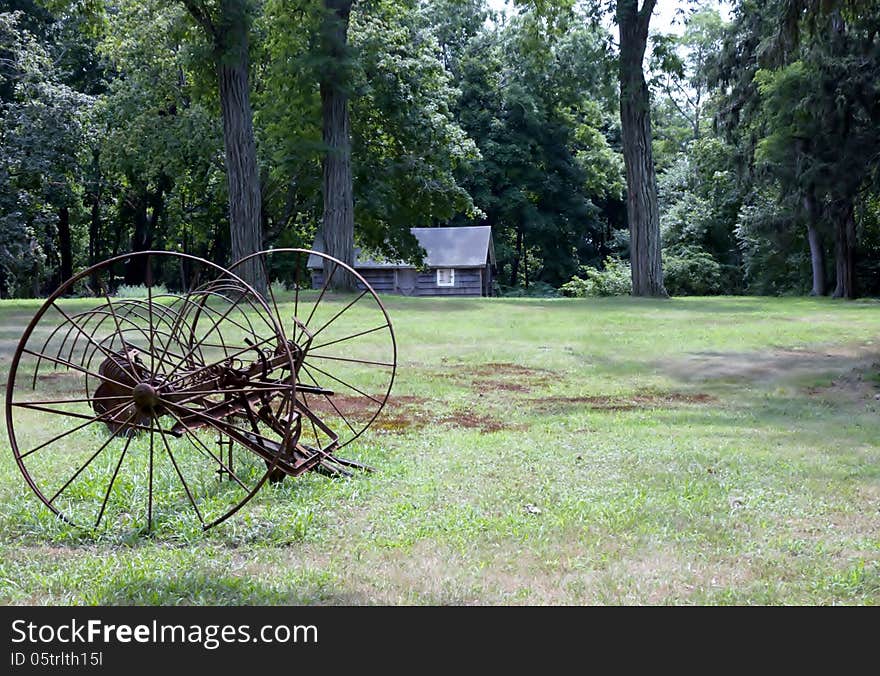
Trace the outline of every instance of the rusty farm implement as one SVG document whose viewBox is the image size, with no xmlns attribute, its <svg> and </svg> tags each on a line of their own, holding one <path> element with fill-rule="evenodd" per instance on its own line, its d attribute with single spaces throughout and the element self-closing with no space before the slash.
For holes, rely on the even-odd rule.
<svg viewBox="0 0 880 676">
<path fill-rule="evenodd" d="M 371 468 L 338 453 L 371 425 L 387 401 L 396 368 L 396 347 L 391 322 L 379 298 L 358 273 L 325 254 L 297 249 L 276 249 L 251 255 L 226 269 L 192 256 L 161 251 L 141 252 L 107 260 L 70 279 L 45 301 L 26 328 L 11 363 L 5 408 L 10 444 L 25 481 L 47 507 L 64 520 L 83 527 L 152 528 L 155 523 L 193 517 L 206 529 L 232 516 L 264 486 L 312 472 L 336 477 Z M 346 269 L 355 278 L 358 289 L 350 294 L 331 293 L 327 286 L 338 269 Z M 264 298 L 238 275 L 249 268 L 286 285 L 270 284 Z M 323 263 L 323 287 L 312 290 L 305 263 L 308 257 Z M 145 285 L 120 288 L 121 275 L 131 272 Z M 158 279 L 175 279 L 178 292 L 152 282 Z M 86 290 L 90 298 L 70 298 Z"/>
</svg>

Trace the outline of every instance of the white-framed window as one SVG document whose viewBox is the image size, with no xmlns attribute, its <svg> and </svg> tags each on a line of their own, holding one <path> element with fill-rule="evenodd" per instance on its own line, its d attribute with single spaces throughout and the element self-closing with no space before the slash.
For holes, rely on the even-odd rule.
<svg viewBox="0 0 880 676">
<path fill-rule="evenodd" d="M 448 268 L 437 268 L 437 287 L 451 287 L 455 285 L 455 270 Z"/>
</svg>

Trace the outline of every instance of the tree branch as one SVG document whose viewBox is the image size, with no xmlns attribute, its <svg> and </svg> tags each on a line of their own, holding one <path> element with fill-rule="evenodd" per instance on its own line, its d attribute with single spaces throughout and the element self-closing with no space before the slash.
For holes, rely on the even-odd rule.
<svg viewBox="0 0 880 676">
<path fill-rule="evenodd" d="M 640 27 L 645 31 L 647 31 L 650 19 L 657 0 L 643 0 L 642 8 L 638 10 L 638 19 Z"/>
<path fill-rule="evenodd" d="M 216 40 L 217 36 L 217 31 L 207 11 L 195 0 L 180 0 L 190 14 L 205 31 L 209 37 Z"/>
</svg>

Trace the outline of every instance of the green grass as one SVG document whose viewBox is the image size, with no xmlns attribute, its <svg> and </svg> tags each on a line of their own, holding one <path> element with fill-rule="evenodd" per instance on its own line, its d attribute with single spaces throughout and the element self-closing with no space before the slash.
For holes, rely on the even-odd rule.
<svg viewBox="0 0 880 676">
<path fill-rule="evenodd" d="M 91 534 L 65 525 L 40 504 L 21 479 L 3 430 L 0 464 L 0 602 L 8 604 L 471 604 L 723 604 L 878 604 L 880 597 L 880 303 L 805 299 L 701 298 L 671 300 L 385 299 L 397 333 L 399 368 L 388 413 L 346 453 L 379 468 L 379 473 L 332 481 L 313 474 L 264 489 L 235 517 L 204 534 L 191 519 L 170 515 L 153 534 L 113 527 Z M 0 366 L 4 378 L 18 334 L 39 304 L 17 301 L 0 304 Z M 329 306 L 341 309 L 345 300 L 332 298 Z"/>
</svg>

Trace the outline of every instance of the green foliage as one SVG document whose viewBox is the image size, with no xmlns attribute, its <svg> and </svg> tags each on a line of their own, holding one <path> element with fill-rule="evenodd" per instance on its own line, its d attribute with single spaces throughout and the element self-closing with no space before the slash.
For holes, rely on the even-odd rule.
<svg viewBox="0 0 880 676">
<path fill-rule="evenodd" d="M 149 289 L 143 285 L 127 285 L 123 284 L 118 287 L 113 295 L 119 298 L 133 298 L 144 299 L 150 296 L 159 296 L 167 294 L 168 290 L 161 284 L 155 284 Z"/>
<path fill-rule="evenodd" d="M 503 285 L 499 287 L 499 295 L 505 297 L 518 298 L 516 297 L 527 298 L 552 298 L 560 296 L 560 291 L 545 282 L 538 281 L 530 283 L 528 287 L 520 286 L 509 287 Z"/>
<path fill-rule="evenodd" d="M 664 248 L 669 254 L 674 250 L 703 252 L 721 267 L 720 287 L 699 285 L 704 291 L 674 291 L 675 281 L 666 289 L 671 293 L 735 293 L 743 291 L 742 272 L 742 255 L 734 230 L 743 199 L 742 188 L 735 166 L 735 149 L 718 138 L 705 137 L 688 143 L 686 152 L 679 154 L 672 165 L 659 178 L 659 196 L 661 207 L 661 226 Z"/>
<path fill-rule="evenodd" d="M 560 290 L 564 296 L 581 298 L 590 297 L 622 296 L 632 294 L 631 270 L 629 264 L 613 257 L 609 257 L 605 261 L 604 269 L 600 270 L 596 268 L 585 266 L 581 268 L 582 277 L 576 276 L 561 286 Z"/>
<path fill-rule="evenodd" d="M 722 269 L 720 264 L 707 252 L 694 247 L 681 246 L 664 250 L 663 259 L 664 284 L 670 295 L 677 296 L 697 295 L 701 296 L 718 294 L 722 292 Z"/>
<path fill-rule="evenodd" d="M 492 224 L 501 274 L 507 284 L 517 286 L 539 280 L 555 286 L 565 281 L 584 263 L 597 263 L 610 252 L 611 231 L 622 225 L 623 160 L 611 144 L 619 133 L 610 99 L 609 75 L 600 34 L 579 19 L 550 26 L 539 13 L 524 12 L 500 26 L 486 27 L 477 13 L 463 33 L 469 37 L 441 46 L 461 91 L 456 111 L 463 128 L 475 141 L 482 158 L 462 167 L 461 180 L 484 215 L 475 222 Z M 472 219 L 456 219 L 453 224 L 473 223 Z"/>
<path fill-rule="evenodd" d="M 24 16 L 19 13 L 0 13 L 0 42 L 2 46 L 2 89 L 10 98 L 0 101 L 0 295 L 39 295 L 57 272 L 61 257 L 57 231 L 61 211 L 74 212 L 74 220 L 80 204 L 82 170 L 78 153 L 86 133 L 86 126 L 93 99 L 74 90 L 62 82 L 48 49 L 24 27 Z M 72 256 L 81 252 L 82 236 L 72 242 L 75 251 L 63 252 Z"/>
<path fill-rule="evenodd" d="M 736 225 L 735 233 L 743 258 L 744 281 L 749 292 L 764 295 L 806 294 L 810 288 L 810 263 L 805 229 L 793 227 L 791 209 L 787 207 L 778 191 L 769 187 L 749 195 L 741 208 Z"/>
</svg>

